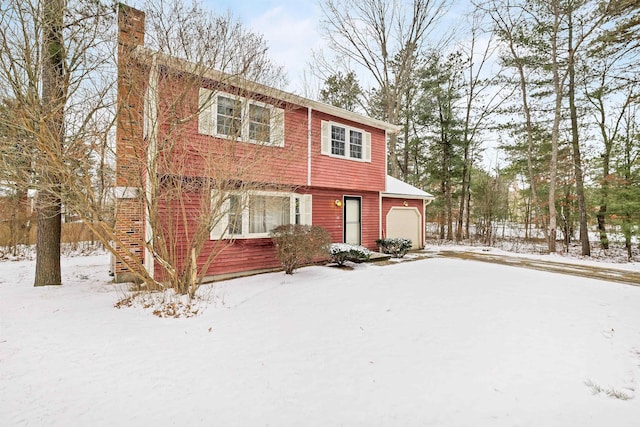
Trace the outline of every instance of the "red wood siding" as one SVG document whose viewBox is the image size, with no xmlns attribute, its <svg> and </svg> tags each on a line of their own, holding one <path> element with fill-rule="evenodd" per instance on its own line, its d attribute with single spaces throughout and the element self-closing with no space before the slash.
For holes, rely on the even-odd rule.
<svg viewBox="0 0 640 427">
<path fill-rule="evenodd" d="M 344 196 L 356 196 L 362 199 L 362 244 L 371 249 L 376 249 L 375 241 L 380 235 L 380 191 L 384 191 L 386 175 L 386 136 L 384 131 L 313 110 L 309 134 L 308 109 L 275 99 L 179 72 L 172 72 L 162 66 L 158 77 L 159 127 L 155 143 L 158 154 L 157 173 L 186 177 L 209 177 L 221 182 L 247 182 L 285 186 L 291 188 L 303 188 L 313 196 L 313 223 L 327 228 L 335 242 L 343 242 L 343 207 L 335 206 L 335 199 L 342 201 Z M 143 136 L 146 84 L 150 68 L 130 59 L 128 53 L 130 48 L 143 44 L 144 28 L 144 13 L 133 10 L 133 19 L 121 23 L 119 38 L 118 116 L 116 169 L 118 186 L 144 188 L 147 162 L 147 143 Z M 198 133 L 198 90 L 202 85 L 236 94 L 284 109 L 284 147 L 276 147 L 218 138 Z M 163 219 L 163 239 L 170 247 L 171 256 L 178 260 L 187 259 L 192 237 L 197 224 L 202 203 L 209 203 L 208 195 L 202 196 L 194 190 L 179 201 L 171 200 L 165 192 L 166 203 L 160 203 L 159 214 Z M 270 238 L 221 241 L 227 247 L 215 259 L 205 274 L 212 275 L 279 267 Z M 371 162 L 363 162 L 321 155 L 321 124 L 323 120 L 335 122 L 371 133 Z M 119 251 L 140 260 L 144 257 L 142 248 L 145 232 L 145 211 L 142 198 L 118 201 L 117 230 L 131 239 Z M 207 241 L 198 259 L 199 265 L 204 265 L 210 255 L 220 249 L 220 242 Z M 161 266 L 156 263 L 156 276 L 162 280 Z M 119 264 L 116 272 L 125 272 L 125 268 Z M 309 159 L 309 137 L 311 141 L 311 155 Z"/>
<path fill-rule="evenodd" d="M 396 206 L 405 207 L 404 203 L 406 202 L 408 207 L 415 207 L 421 214 L 423 223 L 421 229 L 422 234 L 421 238 L 422 238 L 421 246 L 424 241 L 425 235 L 425 229 L 424 225 L 425 217 L 424 204 L 422 199 L 410 199 L 383 197 L 382 200 L 382 217 L 383 237 L 386 237 L 387 224 L 386 223 L 386 218 L 392 206 Z"/>
<path fill-rule="evenodd" d="M 207 274 L 209 276 L 221 274 L 241 272 L 280 267 L 280 263 L 276 255 L 276 250 L 270 238 L 260 238 L 258 239 L 239 239 L 231 243 L 222 241 L 227 246 L 215 259 L 209 268 Z M 199 263 L 203 263 L 206 259 L 211 248 L 218 243 L 214 241 L 209 241 L 207 247 L 208 251 L 199 258 Z"/>
<path fill-rule="evenodd" d="M 333 242 L 343 242 L 343 214 L 344 204 L 336 207 L 335 200 L 342 201 L 344 196 L 356 196 L 362 199 L 362 245 L 376 251 L 375 241 L 379 236 L 379 194 L 372 192 L 346 192 L 336 189 L 323 189 L 311 188 L 305 192 L 312 195 L 312 219 L 314 225 L 319 225 L 327 229 L 331 235 Z M 198 258 L 198 265 L 203 266 L 211 254 L 222 250 L 207 269 L 206 276 L 225 274 L 280 267 L 274 246 L 269 238 L 244 239 L 215 241 L 208 240 Z M 179 266 L 187 258 L 193 231 L 196 227 L 202 198 L 197 192 L 192 192 L 180 202 L 164 202 L 160 204 L 163 221 L 164 241 L 171 242 L 172 252 Z M 163 277 L 161 266 L 156 262 L 156 278 L 161 281 Z"/>
<path fill-rule="evenodd" d="M 312 188 L 309 192 L 312 196 L 312 208 L 313 224 L 322 226 L 330 232 L 333 242 L 343 242 L 343 227 L 344 203 L 341 207 L 336 206 L 335 201 L 339 199 L 342 203 L 344 196 L 352 196 L 361 197 L 362 203 L 362 245 L 370 249 L 375 250 L 377 246 L 375 242 L 379 235 L 379 193 L 367 192 L 346 191 L 339 189 L 318 189 Z"/>
<path fill-rule="evenodd" d="M 384 191 L 386 176 L 386 138 L 384 130 L 377 129 L 354 122 L 338 118 L 322 113 L 314 111 L 312 122 L 312 165 L 311 186 L 318 187 L 337 188 L 346 190 L 369 191 Z M 371 162 L 363 162 L 329 156 L 321 154 L 321 124 L 323 120 L 332 121 L 366 131 L 371 133 Z"/>
<path fill-rule="evenodd" d="M 280 265 L 276 255 L 274 246 L 269 238 L 258 238 L 256 239 L 238 239 L 234 241 L 224 240 L 217 241 L 207 239 L 203 248 L 197 259 L 198 268 L 202 268 L 207 262 L 211 254 L 215 255 L 204 276 L 279 267 Z M 163 241 L 168 245 L 165 253 L 173 259 L 173 263 L 178 269 L 183 268 L 185 260 L 190 256 L 189 251 L 192 245 L 193 234 L 197 228 L 199 217 L 203 203 L 208 203 L 208 197 L 198 192 L 193 191 L 183 195 L 182 200 L 162 201 L 159 206 L 162 223 Z M 166 279 L 160 264 L 155 262 L 155 275 L 158 280 Z"/>
<path fill-rule="evenodd" d="M 182 175 L 202 175 L 226 177 L 232 176 L 236 179 L 300 186 L 307 185 L 308 171 L 308 112 L 306 108 L 261 98 L 261 102 L 268 101 L 285 110 L 284 136 L 285 147 L 273 147 L 238 141 L 232 141 L 199 134 L 196 111 L 198 107 L 198 87 L 182 77 L 162 74 L 159 81 L 161 106 L 159 136 L 158 140 L 159 150 L 163 155 L 158 171 Z M 311 133 L 311 185 L 315 187 L 336 188 L 361 191 L 384 191 L 386 172 L 386 131 L 313 111 Z M 363 162 L 321 154 L 321 124 L 324 119 L 362 130 L 371 134 L 371 162 Z M 178 121 L 183 122 L 178 126 L 171 126 Z"/>
<path fill-rule="evenodd" d="M 216 178 L 263 182 L 300 187 L 307 183 L 308 146 L 307 131 L 308 109 L 288 106 L 285 111 L 285 147 L 269 147 L 220 139 L 198 133 L 197 119 L 185 119 L 197 111 L 198 89 L 195 85 L 185 90 L 188 84 L 183 78 L 164 74 L 160 78 L 161 124 L 158 141 L 161 155 L 159 172 L 177 175 L 203 175 Z M 343 207 L 335 206 L 335 199 L 342 201 L 344 196 L 356 196 L 362 199 L 362 245 L 375 251 L 380 228 L 379 192 L 385 188 L 385 131 L 375 129 L 314 112 L 312 131 L 312 182 L 318 184 L 306 191 L 312 195 L 313 224 L 325 227 L 330 233 L 334 242 L 343 242 Z M 232 241 L 207 241 L 197 261 L 201 267 L 213 252 L 217 252 L 222 244 L 224 248 L 207 269 L 206 276 L 279 267 L 275 249 L 269 238 L 239 239 Z M 371 132 L 371 163 L 354 161 L 321 155 L 321 120 L 330 120 Z M 165 241 L 171 240 L 175 259 L 187 259 L 191 238 L 190 234 L 195 227 L 201 202 L 200 195 L 193 193 L 179 204 L 166 203 L 161 214 L 165 217 Z M 185 206 L 187 216 L 176 213 L 179 206 Z M 157 278 L 162 279 L 161 266 L 156 264 Z M 185 120 L 180 126 L 170 126 L 177 120 Z"/>
<path fill-rule="evenodd" d="M 270 102 L 285 111 L 284 124 L 284 133 L 285 143 L 283 147 L 277 147 L 218 138 L 198 133 L 198 124 L 197 115 L 199 86 L 182 76 L 168 75 L 162 72 L 159 81 L 160 116 L 159 120 L 158 149 L 161 154 L 158 172 L 191 176 L 197 175 L 223 179 L 234 179 L 244 181 L 263 182 L 298 186 L 307 184 L 307 110 L 267 99 L 261 98 L 260 102 Z M 231 92 L 235 89 L 225 88 Z"/>
</svg>

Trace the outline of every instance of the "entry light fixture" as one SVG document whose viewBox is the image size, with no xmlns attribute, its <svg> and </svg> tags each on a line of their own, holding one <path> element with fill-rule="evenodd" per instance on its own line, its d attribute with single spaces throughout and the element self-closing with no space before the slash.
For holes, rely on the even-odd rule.
<svg viewBox="0 0 640 427">
<path fill-rule="evenodd" d="M 407 206 L 409 205 L 407 201 L 404 201 L 403 204 L 405 207 L 409 207 Z"/>
<path fill-rule="evenodd" d="M 334 202 L 334 203 L 337 207 L 341 207 L 342 205 L 342 201 L 338 199 L 337 198 Z"/>
</svg>

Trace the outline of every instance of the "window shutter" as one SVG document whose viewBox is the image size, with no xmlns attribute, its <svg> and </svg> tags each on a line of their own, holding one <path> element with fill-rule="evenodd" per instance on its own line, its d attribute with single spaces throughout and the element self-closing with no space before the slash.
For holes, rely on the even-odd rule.
<svg viewBox="0 0 640 427">
<path fill-rule="evenodd" d="M 301 196 L 301 225 L 312 225 L 312 195 L 306 194 Z"/>
<path fill-rule="evenodd" d="M 367 162 L 371 162 L 371 134 L 368 132 L 364 132 L 363 135 L 363 160 Z"/>
<path fill-rule="evenodd" d="M 198 127 L 199 134 L 214 135 L 214 122 L 215 102 L 215 98 L 212 91 L 204 88 L 199 88 L 199 104 Z"/>
<path fill-rule="evenodd" d="M 321 124 L 321 154 L 331 155 L 331 127 L 330 122 L 322 121 Z"/>
<path fill-rule="evenodd" d="M 224 197 L 224 195 L 217 191 L 213 190 L 211 198 L 211 213 L 213 221 L 213 225 L 211 229 L 210 236 L 210 240 L 219 240 L 224 238 L 227 233 L 228 223 L 228 215 L 230 207 L 228 197 Z"/>
<path fill-rule="evenodd" d="M 284 110 L 276 107 L 271 107 L 270 122 L 270 143 L 275 146 L 284 147 L 285 141 Z"/>
</svg>

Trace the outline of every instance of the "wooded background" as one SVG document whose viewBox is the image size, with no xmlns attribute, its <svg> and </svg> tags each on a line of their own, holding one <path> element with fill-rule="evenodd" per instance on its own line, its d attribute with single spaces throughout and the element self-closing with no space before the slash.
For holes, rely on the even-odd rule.
<svg viewBox="0 0 640 427">
<path fill-rule="evenodd" d="M 307 67 L 319 83 L 314 98 L 402 126 L 398 135 L 388 135 L 388 173 L 437 196 L 428 209 L 428 221 L 437 223 L 437 238 L 446 242 L 474 239 L 492 243 L 499 225 L 511 224 L 526 238 L 543 239 L 551 253 L 578 240 L 583 255 L 589 255 L 594 243 L 605 249 L 619 237 L 631 260 L 640 226 L 640 161 L 639 102 L 640 0 L 479 0 L 472 2 L 445 0 L 319 0 L 322 17 L 319 24 L 329 51 L 314 53 L 315 62 Z M 113 231 L 114 133 L 116 118 L 116 12 L 124 6 L 105 1 L 7 0 L 0 5 L 0 182 L 4 203 L 12 208 L 0 211 L 2 225 L 10 228 L 8 246 L 29 242 L 23 231 L 36 228 L 36 285 L 59 284 L 62 209 L 83 221 L 97 239 L 112 251 L 118 237 Z M 270 60 L 263 36 L 248 31 L 233 17 L 208 10 L 200 4 L 166 0 L 139 2 L 147 17 L 147 45 L 162 53 L 193 62 L 199 69 L 214 68 L 282 89 L 286 81 L 282 67 Z M 39 194 L 34 200 L 35 218 L 19 206 L 30 191 Z M 153 242 L 141 242 L 155 257 L 162 257 Z M 153 214 L 155 196 L 144 207 Z"/>
</svg>

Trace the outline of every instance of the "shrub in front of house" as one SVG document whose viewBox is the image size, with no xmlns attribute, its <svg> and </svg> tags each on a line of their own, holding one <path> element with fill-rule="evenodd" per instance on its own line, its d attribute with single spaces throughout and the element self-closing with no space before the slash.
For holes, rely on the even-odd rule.
<svg viewBox="0 0 640 427">
<path fill-rule="evenodd" d="M 412 242 L 410 239 L 400 238 L 385 238 L 383 239 L 377 239 L 376 243 L 380 249 L 383 253 L 389 254 L 396 258 L 402 258 L 410 250 L 412 246 Z"/>
<path fill-rule="evenodd" d="M 329 252 L 332 262 L 342 265 L 347 261 L 357 262 L 356 263 L 368 261 L 371 255 L 371 251 L 361 246 L 353 245 L 342 243 L 335 243 L 330 246 Z"/>
<path fill-rule="evenodd" d="M 286 274 L 293 274 L 294 270 L 300 266 L 311 262 L 316 259 L 327 255 L 329 247 L 331 243 L 331 237 L 327 230 L 320 226 L 296 225 L 284 225 L 274 228 L 271 232 L 271 237 L 276 247 L 277 255 Z"/>
</svg>

